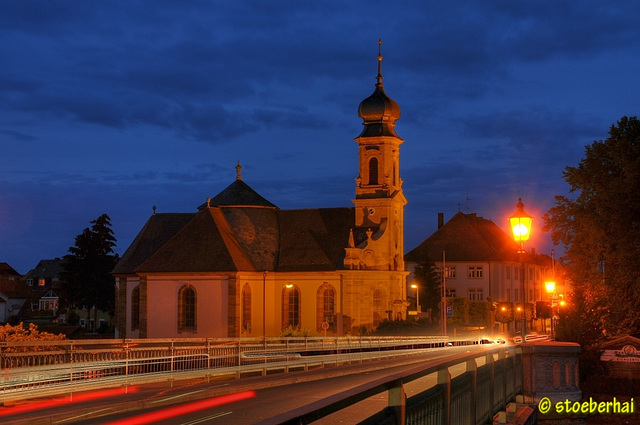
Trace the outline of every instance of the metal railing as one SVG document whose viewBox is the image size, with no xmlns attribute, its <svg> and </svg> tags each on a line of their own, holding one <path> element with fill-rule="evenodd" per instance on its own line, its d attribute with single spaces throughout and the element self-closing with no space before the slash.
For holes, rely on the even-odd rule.
<svg viewBox="0 0 640 425">
<path fill-rule="evenodd" d="M 330 364 L 341 364 L 410 354 L 419 349 L 438 348 L 447 346 L 477 344 L 478 340 L 464 340 L 452 341 L 442 337 L 344 337 L 322 338 L 276 338 L 262 339 L 145 339 L 33 341 L 25 342 L 0 342 L 0 402 L 113 386 L 124 386 L 159 381 L 222 375 L 268 374 L 276 371 L 305 370 Z"/>
<path fill-rule="evenodd" d="M 433 362 L 425 366 L 418 366 L 412 370 L 376 380 L 274 417 L 259 422 L 260 425 L 291 424 L 299 424 L 310 423 L 354 405 L 359 402 L 384 392 L 388 392 L 388 407 L 359 422 L 365 425 L 382 424 L 479 424 L 491 423 L 493 415 L 502 410 L 523 391 L 522 360 L 522 350 L 520 346 L 500 346 L 487 351 L 463 354 Z M 423 387 L 418 393 L 406 398 L 405 385 L 436 373 L 437 379 L 434 385 Z M 452 370 L 461 367 L 465 368 L 463 372 L 452 378 Z"/>
</svg>

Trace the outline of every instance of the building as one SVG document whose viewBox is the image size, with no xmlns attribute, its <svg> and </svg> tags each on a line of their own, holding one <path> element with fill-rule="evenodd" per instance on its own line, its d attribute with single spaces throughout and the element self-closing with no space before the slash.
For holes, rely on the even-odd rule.
<svg viewBox="0 0 640 425">
<path fill-rule="evenodd" d="M 545 290 L 544 282 L 552 278 L 552 259 L 546 255 L 536 254 L 535 249 L 530 249 L 520 257 L 518 244 L 498 226 L 490 220 L 471 214 L 457 212 L 446 224 L 441 213 L 438 217 L 438 229 L 422 243 L 405 255 L 406 267 L 411 273 L 408 280 L 409 284 L 413 282 L 413 271 L 418 263 L 427 259 L 433 262 L 440 273 L 444 270 L 444 285 L 447 297 L 463 297 L 472 302 L 488 301 L 492 303 L 496 320 L 501 318 L 499 311 L 504 307 L 511 317 L 514 308 L 526 301 L 531 328 L 534 324 L 536 302 L 550 300 Z M 519 327 L 521 323 L 502 320 L 502 331 L 513 331 L 514 324 Z M 526 299 L 524 299 L 521 278 L 523 264 Z"/>
<path fill-rule="evenodd" d="M 18 316 L 21 309 L 24 304 L 30 297 L 30 291 L 25 285 L 21 275 L 6 262 L 0 262 L 0 323 L 6 323 L 12 320 L 19 320 Z"/>
<path fill-rule="evenodd" d="M 365 127 L 355 140 L 359 147 L 359 162 L 353 207 L 282 210 L 261 196 L 244 182 L 238 162 L 235 181 L 192 213 L 154 213 L 149 219 L 115 267 L 117 328 L 116 337 L 136 338 L 181 337 L 247 337 L 280 335 L 287 328 L 309 331 L 313 334 L 341 335 L 373 330 L 384 319 L 402 319 L 406 317 L 406 275 L 403 256 L 404 208 L 405 202 L 399 170 L 399 147 L 403 141 L 395 132 L 395 121 L 400 118 L 400 107 L 384 93 L 381 69 L 382 57 L 379 53 L 376 82 L 373 94 L 360 103 L 358 113 Z"/>
</svg>

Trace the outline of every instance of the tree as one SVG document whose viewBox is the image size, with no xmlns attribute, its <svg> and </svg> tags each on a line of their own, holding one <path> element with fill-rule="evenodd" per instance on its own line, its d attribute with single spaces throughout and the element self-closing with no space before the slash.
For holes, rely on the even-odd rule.
<svg viewBox="0 0 640 425">
<path fill-rule="evenodd" d="M 115 290 L 114 279 L 111 272 L 115 266 L 116 258 L 113 254 L 116 241 L 111 226 L 110 217 L 106 214 L 102 214 L 98 219 L 91 221 L 91 228 L 85 228 L 82 233 L 75 238 L 75 245 L 69 248 L 70 255 L 65 256 L 63 278 L 65 284 L 62 288 L 62 297 L 67 307 L 85 308 L 89 310 L 94 307 L 101 310 L 106 311 L 113 315 L 115 304 Z"/>
<path fill-rule="evenodd" d="M 431 317 L 433 318 L 438 317 L 439 307 L 438 306 L 441 301 L 441 283 L 440 273 L 436 272 L 436 267 L 433 261 L 427 258 L 419 262 L 414 269 L 414 276 L 417 282 L 418 287 L 420 304 L 424 312 L 431 308 Z"/>
<path fill-rule="evenodd" d="M 570 312 L 574 317 L 569 320 L 579 325 L 568 338 L 589 346 L 604 336 L 638 332 L 640 328 L 640 271 L 636 261 L 640 256 L 640 221 L 637 216 L 640 209 L 640 123 L 636 117 L 624 117 L 609 129 L 609 137 L 604 141 L 596 141 L 585 147 L 585 156 L 577 167 L 566 167 L 562 177 L 570 186 L 570 193 L 578 194 L 574 200 L 564 196 L 555 196 L 556 204 L 543 217 L 545 224 L 543 230 L 550 231 L 554 244 L 564 244 L 565 254 L 562 260 L 574 285 L 575 303 Z"/>
</svg>

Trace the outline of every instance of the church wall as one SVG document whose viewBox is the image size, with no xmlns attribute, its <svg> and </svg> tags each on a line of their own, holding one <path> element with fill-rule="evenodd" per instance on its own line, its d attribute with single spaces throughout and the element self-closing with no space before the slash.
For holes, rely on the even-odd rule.
<svg viewBox="0 0 640 425">
<path fill-rule="evenodd" d="M 192 337 L 210 337 L 214 338 L 227 337 L 228 327 L 228 281 L 226 276 L 185 276 L 149 276 L 147 280 L 147 309 L 148 325 L 146 337 L 151 338 Z M 186 285 L 192 287 L 196 294 L 196 331 L 178 331 L 178 296 L 180 289 Z"/>
</svg>

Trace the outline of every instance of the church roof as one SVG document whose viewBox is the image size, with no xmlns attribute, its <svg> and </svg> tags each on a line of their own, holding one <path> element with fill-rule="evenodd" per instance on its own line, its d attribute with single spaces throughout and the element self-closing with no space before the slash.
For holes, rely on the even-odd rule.
<svg viewBox="0 0 640 425">
<path fill-rule="evenodd" d="M 127 260 L 127 251 L 114 271 L 115 274 L 138 272 L 218 272 L 253 271 L 314 271 L 335 270 L 341 268 L 350 228 L 355 218 L 355 208 L 332 208 L 289 210 L 261 209 L 245 207 L 226 208 L 210 207 L 203 209 L 161 246 L 154 251 L 140 249 L 140 254 L 146 252 L 149 257 L 138 263 Z M 150 232 L 143 230 L 136 240 L 138 246 L 152 247 L 144 241 Z"/>
<path fill-rule="evenodd" d="M 288 210 L 281 210 L 261 196 L 242 181 L 238 164 L 238 177 L 234 182 L 213 198 L 198 208 L 200 212 L 189 214 L 153 214 L 116 266 L 113 273 L 120 274 L 162 272 L 205 272 L 335 270 L 341 268 L 350 229 L 355 220 L 355 208 L 331 208 Z"/>
<path fill-rule="evenodd" d="M 383 88 L 381 68 L 382 56 L 380 50 L 381 42 L 379 39 L 378 70 L 377 81 L 374 92 L 360 103 L 358 110 L 358 114 L 363 120 L 364 128 L 359 137 L 378 137 L 383 136 L 398 137 L 394 129 L 395 121 L 399 119 L 401 114 L 400 107 L 394 100 L 387 96 Z"/>
<path fill-rule="evenodd" d="M 206 203 L 200 206 L 199 209 L 207 207 L 234 206 L 249 206 L 258 207 L 277 208 L 276 206 L 264 198 L 242 180 L 241 172 L 242 168 L 239 161 L 236 167 L 237 176 L 236 180 L 211 199 L 208 199 Z"/>
<path fill-rule="evenodd" d="M 277 208 L 276 206 L 264 198 L 260 195 L 242 180 L 237 179 L 213 198 L 209 200 L 209 206 L 215 207 L 224 206 L 247 206 L 262 207 Z M 206 204 L 200 205 L 200 209 L 206 206 Z"/>
<path fill-rule="evenodd" d="M 197 213 L 158 213 L 152 215 L 139 233 L 117 263 L 113 271 L 114 274 L 122 274 L 131 273 L 162 246 L 191 220 Z"/>
<path fill-rule="evenodd" d="M 441 260 L 444 250 L 447 261 L 493 261 L 518 260 L 517 256 L 518 246 L 511 237 L 490 220 L 480 217 L 475 214 L 465 214 L 458 211 L 451 219 L 419 245 L 405 255 L 405 261 L 412 262 L 418 262 L 426 257 L 433 261 Z"/>
</svg>

